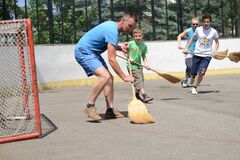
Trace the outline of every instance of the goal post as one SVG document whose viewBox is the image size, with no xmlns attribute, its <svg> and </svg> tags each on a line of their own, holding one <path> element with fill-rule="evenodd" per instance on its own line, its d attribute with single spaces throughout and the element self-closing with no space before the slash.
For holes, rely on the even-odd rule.
<svg viewBox="0 0 240 160">
<path fill-rule="evenodd" d="M 21 19 L 19 20 L 12 20 L 0 21 L 0 90 L 0 143 L 1 143 L 39 137 L 41 134 L 41 126 L 37 82 L 35 62 L 33 36 L 30 19 Z"/>
</svg>

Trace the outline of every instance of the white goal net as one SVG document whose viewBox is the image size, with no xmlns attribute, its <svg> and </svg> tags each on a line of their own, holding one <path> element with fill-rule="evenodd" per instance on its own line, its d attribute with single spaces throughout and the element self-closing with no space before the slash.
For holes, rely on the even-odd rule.
<svg viewBox="0 0 240 160">
<path fill-rule="evenodd" d="M 0 21 L 0 90 L 0 143 L 17 140 L 31 138 L 35 137 L 40 136 L 41 132 L 39 107 L 35 65 L 32 32 L 30 19 L 21 19 L 23 20 L 18 20 Z"/>
</svg>

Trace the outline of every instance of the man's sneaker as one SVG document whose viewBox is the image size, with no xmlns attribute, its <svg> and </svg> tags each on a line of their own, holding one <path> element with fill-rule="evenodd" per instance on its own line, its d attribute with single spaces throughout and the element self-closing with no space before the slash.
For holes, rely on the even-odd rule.
<svg viewBox="0 0 240 160">
<path fill-rule="evenodd" d="M 114 115 L 118 118 L 124 118 L 125 116 L 116 109 L 113 109 L 113 111 Z"/>
<path fill-rule="evenodd" d="M 115 109 L 110 108 L 108 110 L 107 108 L 105 115 L 105 119 L 121 118 L 122 118 L 126 117 L 118 111 L 118 110 L 114 108 Z"/>
<path fill-rule="evenodd" d="M 184 88 L 188 87 L 187 82 L 186 80 L 182 80 L 181 83 L 182 88 Z"/>
<path fill-rule="evenodd" d="M 192 87 L 191 91 L 193 95 L 197 95 L 198 93 L 196 88 L 194 87 Z"/>
<path fill-rule="evenodd" d="M 147 96 L 149 95 L 145 95 L 142 97 L 144 97 L 142 101 L 145 103 L 147 103 L 153 100 L 154 98 Z"/>
<path fill-rule="evenodd" d="M 96 121 L 102 120 L 102 119 L 96 111 L 96 108 L 94 107 L 88 107 L 90 108 L 87 107 L 82 111 L 88 115 L 88 119 L 89 118 L 93 120 L 97 120 Z"/>
</svg>

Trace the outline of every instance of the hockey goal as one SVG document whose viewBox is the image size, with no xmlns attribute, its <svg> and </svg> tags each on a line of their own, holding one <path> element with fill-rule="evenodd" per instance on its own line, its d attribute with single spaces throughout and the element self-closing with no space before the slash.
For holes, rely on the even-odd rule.
<svg viewBox="0 0 240 160">
<path fill-rule="evenodd" d="M 0 90 L 0 143 L 38 137 L 41 135 L 41 131 L 40 116 L 38 96 L 36 73 L 34 53 L 33 39 L 32 32 L 31 23 L 30 19 L 23 19 L 19 20 L 14 20 L 0 21 Z"/>
</svg>

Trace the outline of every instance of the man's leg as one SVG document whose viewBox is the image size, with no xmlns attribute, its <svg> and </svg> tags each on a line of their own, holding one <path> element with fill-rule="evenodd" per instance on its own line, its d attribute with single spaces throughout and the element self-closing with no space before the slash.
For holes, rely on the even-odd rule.
<svg viewBox="0 0 240 160">
<path fill-rule="evenodd" d="M 113 77 L 110 73 L 110 78 L 105 87 L 104 88 L 104 92 L 106 103 L 107 110 L 108 109 L 113 108 L 113 103 L 114 89 L 113 81 Z"/>
<path fill-rule="evenodd" d="M 90 92 L 90 97 L 89 95 L 88 103 L 93 104 L 95 104 L 96 100 L 99 95 L 103 90 L 108 83 L 111 78 L 111 76 L 108 71 L 107 69 L 102 66 L 102 67 L 97 68 L 93 73 L 98 79 L 97 83 L 93 86 Z"/>
<path fill-rule="evenodd" d="M 100 93 L 101 93 L 108 82 L 111 76 L 110 75 L 108 71 L 105 67 L 101 66 L 102 67 L 97 68 L 93 73 L 98 79 L 97 83 L 93 86 L 90 92 L 90 96 L 89 97 L 87 106 L 84 110 L 84 111 L 88 116 L 90 118 L 94 120 L 101 120 L 102 118 L 100 117 L 96 111 L 95 104 L 96 100 Z"/>
<path fill-rule="evenodd" d="M 106 112 L 105 117 L 106 119 L 111 118 L 121 118 L 125 117 L 125 116 L 121 114 L 113 104 L 114 92 L 113 76 L 109 73 L 110 74 L 110 78 L 104 88 L 104 92 L 106 104 L 107 109 Z"/>
</svg>

